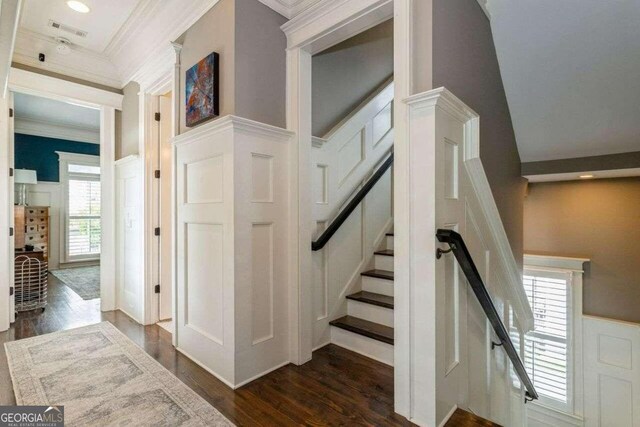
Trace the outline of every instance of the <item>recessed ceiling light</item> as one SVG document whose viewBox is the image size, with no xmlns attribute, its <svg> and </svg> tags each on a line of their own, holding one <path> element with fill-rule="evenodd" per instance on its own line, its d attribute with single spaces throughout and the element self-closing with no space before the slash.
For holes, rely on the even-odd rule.
<svg viewBox="0 0 640 427">
<path fill-rule="evenodd" d="M 590 179 L 595 177 L 595 175 L 591 174 L 587 174 L 583 175 L 580 175 L 579 178 L 582 179 Z"/>
<path fill-rule="evenodd" d="M 66 2 L 68 6 L 69 7 L 75 11 L 76 11 L 80 13 L 86 13 L 90 12 L 90 8 L 84 3 L 80 1 L 76 0 L 70 0 Z"/>
</svg>

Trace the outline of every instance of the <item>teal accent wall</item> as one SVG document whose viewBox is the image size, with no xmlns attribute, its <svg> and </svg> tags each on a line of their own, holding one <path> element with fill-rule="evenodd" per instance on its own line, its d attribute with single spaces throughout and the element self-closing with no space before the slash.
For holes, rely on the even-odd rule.
<svg viewBox="0 0 640 427">
<path fill-rule="evenodd" d="M 99 145 L 97 144 L 72 141 L 15 133 L 15 169 L 25 169 L 36 170 L 38 181 L 55 182 L 59 182 L 59 159 L 56 151 L 81 154 L 94 155 L 99 155 Z"/>
</svg>

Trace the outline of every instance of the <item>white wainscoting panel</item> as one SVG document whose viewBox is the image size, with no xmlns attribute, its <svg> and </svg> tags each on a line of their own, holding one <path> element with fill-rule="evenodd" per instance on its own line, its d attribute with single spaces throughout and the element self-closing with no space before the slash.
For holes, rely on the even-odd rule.
<svg viewBox="0 0 640 427">
<path fill-rule="evenodd" d="M 281 129 L 233 116 L 225 116 L 174 138 L 177 163 L 177 334 L 176 338 L 177 348 L 231 387 L 238 387 L 289 362 L 288 261 L 288 212 L 289 208 L 288 169 L 290 132 Z"/>
<path fill-rule="evenodd" d="M 317 225 L 316 238 L 339 212 L 352 194 L 358 189 L 378 163 L 386 157 L 393 145 L 393 130 L 391 118 L 391 108 L 394 90 L 392 81 L 366 100 L 322 139 L 317 138 L 312 151 L 313 177 L 313 219 Z M 315 323 L 313 337 L 314 349 L 331 341 L 329 321 L 347 313 L 346 295 L 361 289 L 361 272 L 373 267 L 372 255 L 392 224 L 392 174 L 390 169 L 381 179 L 322 250 L 313 253 L 313 302 Z"/>
<path fill-rule="evenodd" d="M 143 175 L 143 163 L 137 155 L 132 155 L 117 161 L 115 169 L 116 177 L 116 274 L 116 303 L 117 307 L 138 322 L 143 324 L 144 316 L 144 265 L 143 258 L 144 244 L 142 195 Z"/>
<path fill-rule="evenodd" d="M 584 315 L 583 319 L 584 347 L 584 395 L 585 427 L 640 427 L 640 325 Z"/>
<path fill-rule="evenodd" d="M 60 243 L 62 226 L 61 221 L 62 205 L 64 201 L 61 184 L 57 182 L 46 182 L 40 181 L 38 184 L 29 186 L 28 193 L 28 201 L 31 206 L 49 206 L 49 255 L 48 264 L 51 271 L 59 268 L 60 260 Z"/>
<path fill-rule="evenodd" d="M 479 159 L 479 116 L 446 89 L 441 88 L 413 96 L 405 100 L 410 109 L 409 128 L 409 187 L 395 190 L 411 193 L 410 224 L 395 224 L 398 234 L 410 232 L 409 239 L 399 243 L 398 252 L 410 254 L 410 283 L 397 283 L 395 293 L 396 301 L 410 301 L 410 316 L 396 315 L 396 328 L 408 328 L 411 332 L 409 345 L 395 345 L 395 362 L 411 365 L 413 407 L 410 420 L 422 425 L 443 425 L 456 407 L 467 409 L 501 425 L 524 426 L 524 400 L 516 397 L 523 391 L 512 386 L 510 361 L 501 347 L 491 350 L 491 340 L 496 341 L 492 328 L 475 295 L 462 274 L 452 253 L 446 254 L 439 260 L 435 258 L 436 248 L 450 249 L 436 241 L 436 231 L 440 228 L 453 229 L 462 235 L 496 308 L 508 330 L 521 335 L 533 320 L 513 254 L 504 250 L 509 245 L 485 174 Z"/>
</svg>

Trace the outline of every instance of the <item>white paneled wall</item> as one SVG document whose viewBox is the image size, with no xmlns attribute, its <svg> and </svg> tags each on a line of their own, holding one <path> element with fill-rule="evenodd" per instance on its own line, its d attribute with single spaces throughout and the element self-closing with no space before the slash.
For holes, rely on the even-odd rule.
<svg viewBox="0 0 640 427">
<path fill-rule="evenodd" d="M 143 324 L 144 318 L 144 245 L 142 192 L 143 184 L 143 165 L 141 160 L 136 154 L 116 161 L 116 195 L 115 199 L 116 203 L 116 307 L 126 313 L 138 322 Z"/>
<path fill-rule="evenodd" d="M 366 100 L 323 138 L 314 138 L 312 157 L 313 200 L 313 218 L 317 226 L 316 238 L 337 214 L 351 196 L 368 178 L 378 163 L 386 157 L 393 145 L 392 107 L 394 88 L 391 81 Z M 371 256 L 383 240 L 386 232 L 392 226 L 392 173 L 390 169 L 378 182 L 365 199 L 351 215 L 322 250 L 313 253 L 313 298 L 314 320 L 313 345 L 318 348 L 330 341 L 329 321 L 346 314 L 346 295 L 359 290 L 361 278 L 360 273 L 372 263 Z"/>
<path fill-rule="evenodd" d="M 583 316 L 584 344 L 583 357 L 584 359 L 585 427 L 640 427 L 640 325 L 589 316 Z"/>
<path fill-rule="evenodd" d="M 177 218 L 177 348 L 230 386 L 234 388 L 289 362 L 288 278 L 289 144 L 291 133 L 282 129 L 232 116 L 226 116 L 173 138 L 176 146 Z"/>
<path fill-rule="evenodd" d="M 395 327 L 411 331 L 409 343 L 396 339 L 394 363 L 411 365 L 412 421 L 422 425 L 443 425 L 457 407 L 471 410 L 478 415 L 506 426 L 526 425 L 523 390 L 512 385 L 510 361 L 502 348 L 491 349 L 491 341 L 497 341 L 488 320 L 451 253 L 438 260 L 435 256 L 436 248 L 449 249 L 436 241 L 436 231 L 440 228 L 452 229 L 461 234 L 506 328 L 521 338 L 523 332 L 531 327 L 533 318 L 522 285 L 522 278 L 512 253 L 479 157 L 479 129 L 482 119 L 443 87 L 407 98 L 410 111 L 408 188 L 395 188 L 412 195 L 409 210 L 410 224 L 395 223 L 396 251 L 409 254 L 411 274 L 407 282 L 396 277 L 396 312 Z M 405 205 L 396 207 L 397 217 L 406 217 Z"/>
</svg>

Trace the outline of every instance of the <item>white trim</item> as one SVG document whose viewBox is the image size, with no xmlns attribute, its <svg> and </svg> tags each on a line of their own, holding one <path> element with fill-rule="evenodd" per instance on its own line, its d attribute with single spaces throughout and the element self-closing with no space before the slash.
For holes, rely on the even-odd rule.
<svg viewBox="0 0 640 427">
<path fill-rule="evenodd" d="M 62 125 L 58 123 L 23 116 L 15 118 L 15 133 L 51 138 L 62 139 L 72 141 L 95 144 L 99 144 L 100 140 L 100 134 L 99 129 L 95 129 L 87 127 L 74 126 L 68 125 Z"/>
<path fill-rule="evenodd" d="M 53 37 L 21 27 L 18 31 L 15 44 L 15 51 L 13 57 L 13 61 L 27 66 L 92 82 L 117 89 L 121 87 L 121 79 L 115 66 L 105 55 L 73 44 L 69 53 L 65 55 L 58 53 L 56 49 L 57 43 Z M 38 56 L 40 52 L 46 52 L 46 62 L 39 61 Z"/>
<path fill-rule="evenodd" d="M 532 267 L 544 267 L 562 269 L 568 270 L 574 272 L 583 272 L 583 264 L 591 261 L 587 258 L 581 258 L 531 254 L 524 254 L 524 265 Z"/>
<path fill-rule="evenodd" d="M 566 413 L 534 401 L 528 406 L 527 415 L 528 418 L 537 422 L 546 424 L 550 426 L 559 427 L 569 427 L 573 426 L 578 427 L 584 426 L 585 421 L 583 417 Z"/>
<path fill-rule="evenodd" d="M 158 2 L 154 0 L 143 0 L 136 8 L 132 14 L 106 48 L 105 53 L 117 67 L 122 77 L 122 85 L 138 79 L 144 82 L 151 82 L 156 81 L 154 68 L 161 64 L 162 74 L 167 70 L 171 71 L 174 62 L 169 43 L 175 40 L 186 31 L 208 11 L 217 4 L 219 0 L 191 0 L 187 2 L 176 0 Z"/>
<path fill-rule="evenodd" d="M 0 98 L 5 98 L 6 94 L 12 59 L 14 55 L 15 45 L 20 20 L 20 16 L 22 7 L 22 0 L 5 0 L 1 2 L 0 19 L 0 58 L 2 58 L 0 65 Z"/>
<path fill-rule="evenodd" d="M 489 20 L 491 19 L 491 17 L 489 7 L 489 0 L 477 0 L 478 3 Z"/>
<path fill-rule="evenodd" d="M 140 157 L 138 154 L 132 154 L 115 161 L 115 166 L 123 166 L 128 164 L 129 163 L 137 162 Z"/>
<path fill-rule="evenodd" d="M 319 0 L 259 0 L 260 2 L 269 7 L 286 18 L 290 19 L 294 17 L 303 11 L 310 7 L 319 2 Z"/>
<path fill-rule="evenodd" d="M 308 190 L 311 186 L 311 151 L 313 147 L 311 128 L 311 58 L 312 54 L 361 32 L 393 16 L 393 0 L 325 0 L 312 6 L 281 27 L 287 38 L 287 128 L 294 133 L 293 142 L 290 146 L 291 180 L 290 189 L 294 202 L 290 207 L 290 284 L 290 361 L 301 365 L 312 358 L 313 336 L 312 293 L 311 284 L 308 279 L 312 266 L 310 243 L 312 239 L 312 199 Z"/>
<path fill-rule="evenodd" d="M 458 405 L 454 405 L 451 409 L 447 414 L 439 425 L 439 427 L 443 427 L 445 426 L 456 411 L 458 409 Z"/>
<path fill-rule="evenodd" d="M 583 425 L 584 421 L 582 417 L 584 413 L 584 384 L 583 303 L 583 264 L 590 261 L 590 259 L 524 254 L 524 273 L 531 272 L 549 272 L 553 274 L 563 274 L 567 276 L 569 290 L 568 325 L 567 349 L 570 356 L 569 367 L 567 374 L 568 382 L 568 405 L 570 413 L 557 408 L 552 408 L 542 400 L 535 402 L 536 410 L 540 416 L 546 416 L 557 421 L 559 425 Z"/>
<path fill-rule="evenodd" d="M 624 177 L 635 177 L 640 176 L 640 168 L 628 168 L 626 169 L 596 170 L 565 173 L 544 174 L 526 175 L 523 177 L 528 179 L 530 183 L 553 182 L 572 181 L 584 181 L 586 180 L 579 177 L 583 175 L 593 175 L 593 179 L 623 178 Z"/>
<path fill-rule="evenodd" d="M 414 108 L 430 108 L 437 105 L 461 121 L 467 123 L 467 128 L 465 144 L 465 165 L 471 179 L 473 187 L 477 195 L 498 249 L 498 254 L 507 275 L 507 284 L 504 288 L 512 303 L 520 324 L 525 332 L 533 329 L 533 315 L 522 285 L 522 277 L 514 256 L 487 178 L 480 159 L 479 136 L 479 115 L 467 106 L 447 89 L 442 87 L 406 98 L 406 103 Z"/>
<path fill-rule="evenodd" d="M 100 259 L 100 256 L 81 256 L 70 258 L 68 255 L 69 238 L 68 229 L 69 180 L 69 175 L 68 168 L 69 164 L 78 164 L 96 166 L 100 166 L 100 157 L 95 155 L 90 155 L 55 151 L 59 158 L 59 183 L 61 187 L 62 195 L 62 201 L 59 218 L 60 222 L 59 256 L 60 264 L 67 264 L 88 261 L 95 261 Z"/>
<path fill-rule="evenodd" d="M 90 108 L 99 108 L 103 106 L 121 110 L 122 106 L 123 95 L 52 77 L 11 67 L 9 79 L 9 86 L 10 90 L 31 95 L 40 96 L 65 102 L 70 102 L 79 103 Z"/>
</svg>

